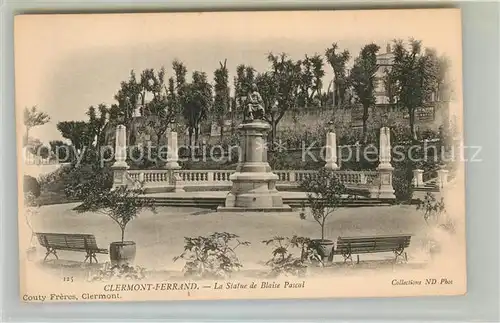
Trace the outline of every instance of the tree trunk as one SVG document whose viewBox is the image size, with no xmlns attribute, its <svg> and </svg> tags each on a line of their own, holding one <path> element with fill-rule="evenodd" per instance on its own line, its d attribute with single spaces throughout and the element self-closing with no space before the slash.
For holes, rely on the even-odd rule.
<svg viewBox="0 0 500 323">
<path fill-rule="evenodd" d="M 269 146 L 270 146 L 271 151 L 274 151 L 274 146 L 276 138 L 277 127 L 277 123 L 274 117 L 275 116 L 273 116 L 271 124 L 271 141 Z"/>
<path fill-rule="evenodd" d="M 124 237 L 125 227 L 121 227 L 121 242 L 124 242 Z"/>
<path fill-rule="evenodd" d="M 413 140 L 417 140 L 417 135 L 415 127 L 415 110 L 416 109 L 413 108 L 409 109 L 409 119 L 410 125 L 411 135 L 413 139 Z"/>
<path fill-rule="evenodd" d="M 193 136 L 193 129 L 194 128 L 190 127 L 188 129 L 189 145 L 191 151 L 193 147 L 193 140 L 192 142 Z"/>
<path fill-rule="evenodd" d="M 369 107 L 368 106 L 364 106 L 363 109 L 363 116 L 362 120 L 363 122 L 362 131 L 363 143 L 367 144 L 366 143 L 368 138 L 367 139 L 368 133 L 367 125 L 368 117 L 368 111 Z"/>
<path fill-rule="evenodd" d="M 194 129 L 195 142 L 194 143 L 197 147 L 199 143 L 199 128 L 197 125 Z"/>
<path fill-rule="evenodd" d="M 221 140 L 223 139 L 224 131 L 224 123 L 222 120 L 220 127 L 221 127 L 220 130 L 220 136 Z"/>
</svg>

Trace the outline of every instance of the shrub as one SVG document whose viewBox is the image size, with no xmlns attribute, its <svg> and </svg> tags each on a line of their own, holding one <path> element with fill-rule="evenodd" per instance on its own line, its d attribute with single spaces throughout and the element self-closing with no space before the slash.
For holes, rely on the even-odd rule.
<svg viewBox="0 0 500 323">
<path fill-rule="evenodd" d="M 35 178 L 28 175 L 24 175 L 23 191 L 25 194 L 28 193 L 35 197 L 39 197 L 41 192 L 40 185 L 36 179 Z"/>
<path fill-rule="evenodd" d="M 397 165 L 393 172 L 393 187 L 395 192 L 396 202 L 402 203 L 411 202 L 413 195 L 413 174 L 411 166 L 407 165 Z"/>
<path fill-rule="evenodd" d="M 107 261 L 97 273 L 93 274 L 89 274 L 87 281 L 92 282 L 99 281 L 97 282 L 116 280 L 141 280 L 146 278 L 145 268 L 137 266 L 131 266 L 126 264 L 120 265 L 112 265 Z"/>
<path fill-rule="evenodd" d="M 65 192 L 67 196 L 79 200 L 83 200 L 88 199 L 90 194 L 98 196 L 100 192 L 110 191 L 113 183 L 113 173 L 110 167 L 101 167 L 91 164 L 84 164 L 86 165 L 73 166 L 64 178 Z"/>
<path fill-rule="evenodd" d="M 276 277 L 283 275 L 287 276 L 289 275 L 301 277 L 305 275 L 309 265 L 314 264 L 323 265 L 322 258 L 313 246 L 312 241 L 308 238 L 293 236 L 292 238 L 276 236 L 271 239 L 262 241 L 265 245 L 273 245 L 272 256 L 265 264 L 270 267 L 269 276 Z M 300 256 L 298 257 L 293 255 L 289 249 L 300 249 Z"/>
<path fill-rule="evenodd" d="M 423 202 L 421 199 L 418 203 L 416 209 L 422 211 L 424 220 L 428 223 L 430 219 L 436 222 L 440 220 L 440 216 L 445 213 L 445 206 L 443 197 L 439 200 L 437 200 L 433 193 L 427 192 L 426 196 L 425 196 Z"/>
<path fill-rule="evenodd" d="M 233 273 L 239 270 L 242 266 L 236 254 L 235 250 L 240 246 L 246 246 L 250 244 L 248 241 L 240 241 L 237 235 L 225 232 L 216 232 L 207 237 L 200 236 L 195 238 L 189 237 L 185 237 L 185 245 L 183 253 L 173 258 L 174 262 L 183 258 L 186 262 L 183 269 L 184 275 L 189 277 L 215 279 L 222 278 L 228 278 Z"/>
</svg>

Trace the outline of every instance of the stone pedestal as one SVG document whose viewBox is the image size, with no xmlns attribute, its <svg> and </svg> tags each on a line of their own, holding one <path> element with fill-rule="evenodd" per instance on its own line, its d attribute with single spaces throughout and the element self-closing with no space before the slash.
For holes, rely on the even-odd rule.
<svg viewBox="0 0 500 323">
<path fill-rule="evenodd" d="M 126 161 L 127 152 L 126 137 L 126 127 L 123 125 L 118 125 L 116 130 L 115 147 L 115 154 L 114 152 L 115 159 L 115 163 L 111 167 L 113 170 L 113 188 L 127 185 L 127 171 L 129 167 Z"/>
<path fill-rule="evenodd" d="M 328 132 L 330 133 L 327 133 L 326 142 L 326 150 L 325 159 L 326 161 L 325 168 L 331 170 L 338 170 L 339 168 L 338 164 L 337 163 L 337 151 L 336 138 L 336 134 L 332 132 Z"/>
<path fill-rule="evenodd" d="M 242 141 L 240 155 L 240 161 L 235 173 L 229 177 L 233 184 L 231 189 L 226 198 L 225 205 L 218 208 L 218 211 L 291 211 L 290 206 L 283 204 L 282 196 L 276 188 L 276 182 L 279 177 L 272 172 L 267 160 L 266 134 L 270 129 L 270 124 L 255 119 L 254 121 L 242 124 L 238 128 L 242 135 Z"/>
<path fill-rule="evenodd" d="M 448 175 L 449 171 L 444 169 L 440 169 L 437 173 L 438 173 L 438 185 L 439 189 L 442 189 L 446 187 L 448 183 Z"/>
<path fill-rule="evenodd" d="M 391 164 L 391 154 L 390 133 L 390 129 L 387 127 L 382 127 L 380 131 L 379 161 L 379 165 L 377 169 L 379 176 L 380 184 L 378 194 L 378 198 L 383 199 L 395 199 L 394 189 L 392 183 L 392 175 L 394 169 Z"/>
<path fill-rule="evenodd" d="M 424 186 L 423 177 L 423 172 L 425 172 L 421 169 L 417 169 L 413 170 L 413 186 L 417 188 L 422 187 Z"/>
<path fill-rule="evenodd" d="M 179 158 L 178 157 L 178 142 L 177 133 L 172 131 L 168 133 L 167 138 L 167 144 L 168 148 L 167 153 L 167 161 L 165 167 L 167 169 L 180 169 L 181 167 L 178 163 Z"/>
</svg>

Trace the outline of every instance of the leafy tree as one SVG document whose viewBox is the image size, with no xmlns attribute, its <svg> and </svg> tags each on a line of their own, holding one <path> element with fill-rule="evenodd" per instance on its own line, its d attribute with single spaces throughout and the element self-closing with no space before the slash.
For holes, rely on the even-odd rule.
<svg viewBox="0 0 500 323">
<path fill-rule="evenodd" d="M 105 138 L 105 134 L 104 130 L 107 123 L 109 112 L 105 104 L 98 104 L 97 110 L 92 106 L 88 108 L 87 114 L 89 118 L 88 123 L 88 134 L 90 142 L 89 145 L 94 148 L 98 152 L 100 151 L 100 147 L 104 144 Z M 95 155 L 98 156 L 98 154 Z"/>
<path fill-rule="evenodd" d="M 206 72 L 193 71 L 192 82 L 184 85 L 180 97 L 184 117 L 188 129 L 190 146 L 193 146 L 193 133 L 194 135 L 194 143 L 198 143 L 199 127 L 201 122 L 206 119 L 207 113 L 211 107 L 213 99 L 212 92 L 212 86 L 208 82 Z"/>
<path fill-rule="evenodd" d="M 169 127 L 176 119 L 178 112 L 178 106 L 175 101 L 174 84 L 174 80 L 170 77 L 168 88 L 165 82 L 165 69 L 162 67 L 157 73 L 152 69 L 145 70 L 141 76 L 141 82 L 143 85 L 145 92 L 143 93 L 150 93 L 153 98 L 144 105 L 145 114 L 153 116 L 148 119 L 148 124 L 155 133 L 157 140 L 157 146 L 159 146 L 161 138 L 165 133 Z"/>
<path fill-rule="evenodd" d="M 241 64 L 236 67 L 236 75 L 234 78 L 234 89 L 235 93 L 234 95 L 235 103 L 235 107 L 239 109 L 239 112 L 243 112 L 244 108 L 244 98 L 247 96 L 251 89 L 251 85 L 255 82 L 256 72 L 253 67 Z"/>
<path fill-rule="evenodd" d="M 266 112 L 265 119 L 270 123 L 272 128 L 271 137 L 271 141 L 273 144 L 276 137 L 277 127 L 286 112 L 292 109 L 296 106 L 297 98 L 299 91 L 301 72 L 301 63 L 293 61 L 284 53 L 277 55 L 270 53 L 267 58 L 271 65 L 270 71 L 258 75 L 255 82 L 263 98 Z"/>
<path fill-rule="evenodd" d="M 56 141 L 51 141 L 49 142 L 51 154 L 56 157 L 58 161 L 66 161 L 70 159 L 72 151 L 71 152 L 70 146 L 62 141 L 58 140 L 54 140 Z"/>
<path fill-rule="evenodd" d="M 25 135 L 23 141 L 24 145 L 28 144 L 29 135 L 29 131 L 34 127 L 43 125 L 49 122 L 50 118 L 48 114 L 44 113 L 43 111 L 39 111 L 36 106 L 32 106 L 31 109 L 25 108 L 24 111 L 23 120 L 25 128 Z"/>
<path fill-rule="evenodd" d="M 306 178 L 300 182 L 300 186 L 303 191 L 307 192 L 307 204 L 311 210 L 313 218 L 321 228 L 321 240 L 324 240 L 325 236 L 325 224 L 328 217 L 337 209 L 342 206 L 342 201 L 343 195 L 347 193 L 347 189 L 334 172 L 321 168 L 316 175 Z"/>
<path fill-rule="evenodd" d="M 118 104 L 113 107 L 113 116 L 118 118 L 120 123 L 129 124 L 133 117 L 140 103 L 144 98 L 141 98 L 142 93 L 141 82 L 138 80 L 134 70 L 131 70 L 130 75 L 128 81 L 121 81 L 120 88 L 114 97 Z"/>
<path fill-rule="evenodd" d="M 433 93 L 435 93 L 437 86 L 437 73 L 435 53 L 429 50 L 423 51 L 421 42 L 410 38 L 408 47 L 402 40 L 394 40 L 394 62 L 392 70 L 397 84 L 397 94 L 400 105 L 407 109 L 409 116 L 409 123 L 413 139 L 417 140 L 417 135 L 415 127 L 415 110 L 426 102 L 429 102 Z"/>
<path fill-rule="evenodd" d="M 229 110 L 230 104 L 230 96 L 228 70 L 226 66 L 226 59 L 223 64 L 219 61 L 220 67 L 214 71 L 214 90 L 215 94 L 214 103 L 214 112 L 220 127 L 221 127 L 220 133 L 222 141 L 224 133 L 224 121 Z"/>
<path fill-rule="evenodd" d="M 121 242 L 123 242 L 125 237 L 125 231 L 126 227 L 131 220 L 137 217 L 140 212 L 145 209 L 150 209 L 155 213 L 154 200 L 149 198 L 143 197 L 144 191 L 141 189 L 130 189 L 125 186 L 121 186 L 117 188 L 109 190 L 98 190 L 93 187 L 88 187 L 84 192 L 82 202 L 76 209 L 79 213 L 88 212 L 99 212 L 111 218 L 119 227 L 121 231 Z M 95 180 L 100 181 L 100 178 L 94 177 Z"/>
<path fill-rule="evenodd" d="M 350 74 L 349 80 L 359 100 L 363 107 L 363 142 L 366 143 L 368 131 L 367 130 L 367 122 L 370 107 L 374 106 L 375 102 L 375 97 L 374 93 L 375 85 L 375 75 L 378 69 L 377 60 L 377 53 L 380 47 L 377 45 L 372 43 L 364 46 L 360 52 L 359 56 L 356 59 Z"/>
<path fill-rule="evenodd" d="M 71 141 L 72 145 L 75 147 L 76 151 L 80 151 L 85 148 L 89 147 L 92 141 L 92 133 L 89 128 L 88 123 L 84 121 L 65 121 L 57 123 L 57 128 L 60 132 L 63 137 Z"/>
<path fill-rule="evenodd" d="M 334 106 L 340 107 L 344 102 L 346 94 L 347 88 L 349 87 L 347 74 L 346 65 L 350 58 L 350 54 L 348 50 L 345 50 L 339 53 L 336 51 L 339 49 L 337 43 L 333 43 L 331 47 L 327 48 L 325 52 L 326 59 L 332 68 L 334 73 L 333 84 L 333 90 Z"/>
<path fill-rule="evenodd" d="M 321 96 L 321 92 L 323 84 L 322 79 L 325 74 L 323 66 L 324 65 L 323 60 L 320 55 L 316 54 L 310 57 L 307 54 L 304 59 L 305 60 L 300 61 L 301 65 L 300 92 L 298 96 L 298 105 L 306 107 L 312 105 L 316 96 Z"/>
</svg>

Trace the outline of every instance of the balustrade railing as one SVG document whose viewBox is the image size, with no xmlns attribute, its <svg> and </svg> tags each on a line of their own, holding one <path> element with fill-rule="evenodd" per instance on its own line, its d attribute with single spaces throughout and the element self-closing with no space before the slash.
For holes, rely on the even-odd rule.
<svg viewBox="0 0 500 323">
<path fill-rule="evenodd" d="M 176 181 L 186 184 L 198 184 L 202 185 L 214 183 L 231 183 L 230 176 L 236 171 L 232 170 L 128 170 L 128 176 L 132 181 L 144 183 L 146 185 L 171 184 L 173 174 L 175 174 Z M 376 171 L 340 171 L 335 171 L 335 173 L 345 185 L 375 185 L 379 175 Z M 274 172 L 278 177 L 277 184 L 295 184 L 318 175 L 317 171 L 311 170 L 275 170 Z"/>
</svg>

